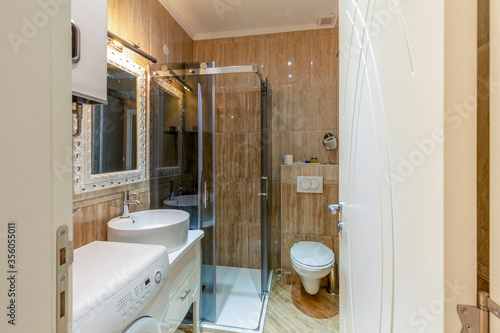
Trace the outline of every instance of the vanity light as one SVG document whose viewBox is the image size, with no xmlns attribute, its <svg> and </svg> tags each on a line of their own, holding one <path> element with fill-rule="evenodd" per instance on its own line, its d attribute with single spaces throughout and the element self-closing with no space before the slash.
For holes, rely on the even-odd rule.
<svg viewBox="0 0 500 333">
<path fill-rule="evenodd" d="M 123 52 L 123 45 L 116 41 L 108 37 L 107 46 L 121 53 Z"/>
<path fill-rule="evenodd" d="M 156 58 L 141 50 L 139 44 L 132 43 L 122 38 L 108 30 L 107 37 L 108 35 L 108 46 L 110 38 L 113 42 L 114 43 L 118 43 L 121 47 L 122 45 L 122 51 L 119 52 L 123 52 L 123 47 L 125 47 L 154 63 L 158 63 Z"/>
</svg>

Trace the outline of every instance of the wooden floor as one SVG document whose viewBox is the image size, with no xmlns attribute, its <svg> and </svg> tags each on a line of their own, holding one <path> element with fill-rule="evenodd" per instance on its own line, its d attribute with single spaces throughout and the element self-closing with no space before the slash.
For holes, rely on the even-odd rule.
<svg viewBox="0 0 500 333">
<path fill-rule="evenodd" d="M 264 333 L 280 333 L 284 332 L 297 333 L 315 332 L 322 333 L 339 333 L 338 296 L 330 296 L 324 288 L 318 294 L 314 296 L 307 294 L 300 284 L 293 285 L 287 285 L 279 281 L 273 281 L 269 299 L 265 324 L 264 329 Z"/>
<path fill-rule="evenodd" d="M 270 293 L 264 329 L 264 333 L 339 333 L 338 296 L 330 296 L 325 289 L 321 289 L 319 293 L 313 296 L 309 295 L 300 284 L 288 285 L 277 280 L 273 281 Z M 176 333 L 193 332 L 188 329 L 177 330 Z"/>
</svg>

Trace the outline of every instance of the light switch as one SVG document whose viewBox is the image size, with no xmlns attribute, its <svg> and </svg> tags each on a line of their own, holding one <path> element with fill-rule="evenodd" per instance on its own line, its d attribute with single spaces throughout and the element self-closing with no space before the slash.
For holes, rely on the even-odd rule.
<svg viewBox="0 0 500 333">
<path fill-rule="evenodd" d="M 321 176 L 297 176 L 297 192 L 300 193 L 323 193 L 323 177 Z"/>
</svg>

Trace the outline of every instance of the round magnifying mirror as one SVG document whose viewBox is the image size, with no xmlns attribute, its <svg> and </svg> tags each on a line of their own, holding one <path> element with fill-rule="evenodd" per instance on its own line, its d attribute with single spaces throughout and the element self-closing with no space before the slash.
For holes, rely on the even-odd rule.
<svg viewBox="0 0 500 333">
<path fill-rule="evenodd" d="M 323 139 L 323 143 L 324 147 L 329 153 L 328 165 L 332 164 L 331 161 L 331 151 L 336 149 L 338 145 L 338 142 L 336 137 L 331 133 L 328 133 L 324 135 Z"/>
</svg>

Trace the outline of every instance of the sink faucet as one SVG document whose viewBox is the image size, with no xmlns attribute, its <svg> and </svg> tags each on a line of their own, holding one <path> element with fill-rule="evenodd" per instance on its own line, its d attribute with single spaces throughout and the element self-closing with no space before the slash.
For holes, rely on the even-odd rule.
<svg viewBox="0 0 500 333">
<path fill-rule="evenodd" d="M 137 205 L 138 207 L 142 206 L 142 202 L 138 200 L 130 200 L 130 195 L 137 195 L 137 193 L 129 192 L 130 191 L 125 191 L 124 198 L 124 208 L 123 210 L 124 212 L 121 218 L 128 218 L 130 217 L 129 206 L 131 204 Z"/>
<path fill-rule="evenodd" d="M 176 196 L 180 196 L 184 193 L 182 192 L 186 189 L 183 187 L 172 187 L 172 192 L 168 193 L 170 194 L 170 199 L 173 200 Z"/>
</svg>

